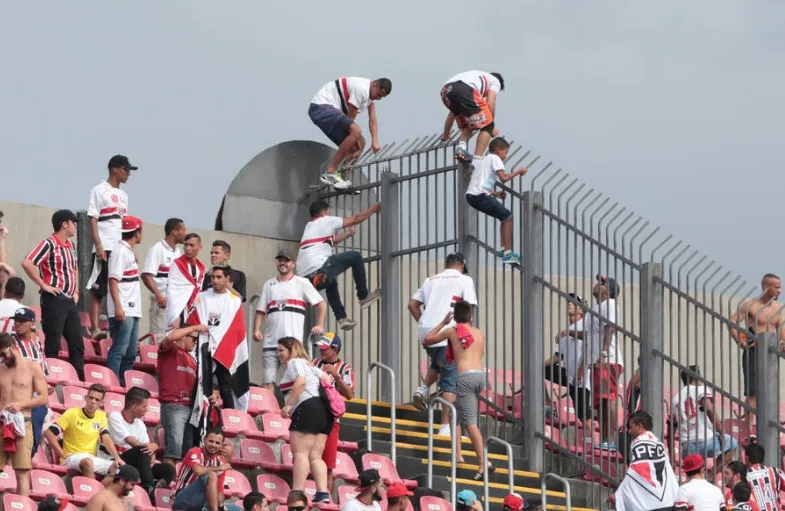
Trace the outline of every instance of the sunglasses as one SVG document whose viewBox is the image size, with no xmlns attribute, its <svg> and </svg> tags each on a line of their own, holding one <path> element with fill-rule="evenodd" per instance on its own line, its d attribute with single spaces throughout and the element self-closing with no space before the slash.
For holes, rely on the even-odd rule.
<svg viewBox="0 0 785 511">
<path fill-rule="evenodd" d="M 12 348 L 10 346 L 2 350 L 0 350 L 0 358 L 8 358 L 9 353 Z"/>
<path fill-rule="evenodd" d="M 288 511 L 303 511 L 307 509 L 307 506 L 288 506 Z"/>
</svg>

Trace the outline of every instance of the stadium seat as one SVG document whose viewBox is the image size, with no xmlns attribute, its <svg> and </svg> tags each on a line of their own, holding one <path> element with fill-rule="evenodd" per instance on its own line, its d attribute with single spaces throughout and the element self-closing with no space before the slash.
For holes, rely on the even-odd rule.
<svg viewBox="0 0 785 511">
<path fill-rule="evenodd" d="M 145 372 L 136 370 L 127 370 L 125 373 L 125 387 L 126 391 L 133 387 L 140 387 L 150 392 L 152 397 L 157 399 L 159 394 L 159 389 L 158 382 L 155 377 Z"/>
<path fill-rule="evenodd" d="M 37 511 L 37 504 L 32 499 L 13 493 L 5 493 L 3 496 L 3 507 L 4 511 Z"/>
<path fill-rule="evenodd" d="M 114 392 L 107 392 L 105 396 L 104 401 L 103 409 L 107 415 L 115 411 L 122 411 L 124 407 L 125 396 Z"/>
<path fill-rule="evenodd" d="M 97 350 L 95 345 L 91 339 L 87 338 L 83 338 L 84 346 L 84 361 L 87 363 L 102 364 L 106 364 L 106 356 L 101 356 Z"/>
<path fill-rule="evenodd" d="M 271 503 L 285 504 L 288 496 L 291 490 L 287 482 L 275 475 L 269 474 L 259 474 L 256 478 L 256 484 L 257 490 L 267 496 Z"/>
<path fill-rule="evenodd" d="M 225 488 L 224 491 L 224 495 L 228 498 L 232 496 L 240 498 L 244 497 L 248 493 L 252 491 L 251 485 L 245 475 L 236 470 L 228 470 L 225 475 L 224 484 Z"/>
<path fill-rule="evenodd" d="M 312 480 L 306 480 L 304 486 L 303 490 L 312 506 L 319 509 L 326 511 L 340 511 L 340 507 L 336 505 L 332 502 L 332 497 L 330 494 L 330 502 L 326 504 L 325 503 L 313 504 L 312 500 L 317 490 L 316 483 Z"/>
<path fill-rule="evenodd" d="M 96 364 L 85 364 L 84 368 L 85 378 L 85 382 L 89 384 L 98 383 L 102 385 L 110 392 L 125 393 L 125 389 L 121 386 L 120 386 L 116 375 L 107 367 Z"/>
<path fill-rule="evenodd" d="M 113 340 L 109 337 L 99 340 L 99 354 L 106 360 L 108 356 L 108 352 L 110 348 Z"/>
<path fill-rule="evenodd" d="M 352 458 L 344 452 L 338 451 L 336 459 L 336 467 L 333 472 L 334 477 L 337 479 L 341 479 L 354 484 L 359 484 L 359 475 L 355 464 Z"/>
<path fill-rule="evenodd" d="M 42 441 L 42 442 L 32 459 L 32 463 L 33 469 L 36 469 L 50 472 L 62 476 L 66 475 L 68 471 L 66 468 L 58 463 L 54 463 L 54 456 L 46 443 Z"/>
<path fill-rule="evenodd" d="M 157 511 L 157 508 L 153 506 L 147 493 L 144 489 L 137 485 L 128 495 L 127 498 L 133 507 L 135 511 Z"/>
<path fill-rule="evenodd" d="M 255 422 L 252 417 L 242 410 L 228 409 L 222 409 L 221 412 L 225 435 L 230 438 L 242 435 L 251 438 L 263 439 L 263 434 L 258 429 Z"/>
<path fill-rule="evenodd" d="M 52 386 L 61 385 L 67 385 L 79 387 L 85 387 L 85 384 L 79 380 L 76 370 L 69 362 L 58 358 L 48 358 L 46 359 L 49 370 L 49 374 L 46 378 L 47 383 Z"/>
<path fill-rule="evenodd" d="M 274 394 L 270 391 L 261 387 L 251 386 L 248 408 L 248 413 L 254 417 L 261 414 L 268 413 L 276 413 L 280 414 L 280 407 Z"/>
<path fill-rule="evenodd" d="M 420 498 L 420 507 L 421 511 L 452 511 L 452 507 L 449 502 L 441 498 L 433 496 L 424 496 Z"/>
<path fill-rule="evenodd" d="M 58 357 L 59 359 L 68 360 L 69 358 L 69 354 L 67 342 L 65 338 L 61 337 L 60 345 L 60 349 L 58 353 Z"/>
<path fill-rule="evenodd" d="M 293 457 L 291 447 L 288 443 L 281 445 L 281 464 L 283 468 L 287 471 L 293 471 Z"/>
<path fill-rule="evenodd" d="M 10 465 L 6 465 L 0 473 L 0 493 L 4 493 L 9 492 L 13 493 L 17 491 L 17 484 L 16 477 L 15 473 L 13 469 Z"/>
<path fill-rule="evenodd" d="M 41 321 L 41 310 L 40 306 L 34 306 L 30 305 L 32 306 L 26 306 L 30 309 L 35 313 L 36 318 L 36 322 L 40 323 Z"/>
<path fill-rule="evenodd" d="M 155 426 L 160 424 L 160 417 L 161 405 L 157 398 L 149 398 L 148 401 L 148 410 L 142 419 L 146 426 Z"/>
<path fill-rule="evenodd" d="M 413 480 L 405 480 L 400 477 L 394 464 L 391 459 L 379 454 L 367 453 L 362 456 L 362 464 L 363 470 L 367 470 L 371 468 L 377 469 L 385 485 L 388 485 L 394 482 L 403 482 L 406 487 L 411 489 L 417 487 L 417 482 Z"/>
<path fill-rule="evenodd" d="M 70 500 L 71 496 L 67 489 L 63 480 L 56 474 L 43 470 L 33 469 L 31 472 L 31 498 L 37 501 L 44 500 L 49 494 L 53 495 L 59 499 L 66 499 Z"/>
<path fill-rule="evenodd" d="M 134 362 L 134 369 L 137 370 L 147 372 L 153 372 L 157 371 L 158 353 L 158 345 L 140 344 L 138 347 L 138 354 L 139 360 Z"/>
<path fill-rule="evenodd" d="M 238 455 L 232 458 L 231 462 L 234 467 L 245 469 L 250 469 L 261 468 L 266 471 L 279 472 L 285 468 L 276 460 L 275 454 L 272 448 L 262 440 L 254 439 L 244 438 L 240 440 Z"/>
<path fill-rule="evenodd" d="M 289 427 L 291 420 L 287 418 L 282 418 L 279 413 L 267 413 L 262 415 L 262 439 L 268 442 L 275 442 L 278 440 L 289 441 Z"/>
<path fill-rule="evenodd" d="M 342 485 L 337 488 L 338 504 L 342 506 L 348 501 L 356 497 L 358 493 L 356 486 L 352 485 Z"/>
<path fill-rule="evenodd" d="M 71 483 L 73 490 L 73 502 L 78 506 L 85 506 L 91 497 L 105 488 L 103 486 L 99 481 L 94 478 L 90 478 L 82 476 L 74 476 L 71 481 Z"/>
<path fill-rule="evenodd" d="M 83 407 L 86 403 L 86 396 L 88 392 L 87 388 L 68 385 L 68 386 L 63 387 L 62 391 L 63 397 L 63 405 L 65 409 L 76 407 Z"/>
<path fill-rule="evenodd" d="M 51 409 L 57 412 L 61 413 L 65 411 L 65 406 L 61 402 L 56 391 L 48 394 L 47 402 L 47 406 Z"/>
<path fill-rule="evenodd" d="M 174 499 L 174 490 L 169 488 L 157 488 L 154 493 L 155 502 L 155 506 L 160 509 L 171 509 Z"/>
</svg>

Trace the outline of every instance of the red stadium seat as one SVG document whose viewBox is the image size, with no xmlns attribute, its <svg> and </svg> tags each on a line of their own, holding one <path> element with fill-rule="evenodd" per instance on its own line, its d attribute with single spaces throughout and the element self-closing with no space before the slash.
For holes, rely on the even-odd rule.
<svg viewBox="0 0 785 511">
<path fill-rule="evenodd" d="M 353 485 L 340 485 L 337 490 L 338 500 L 338 504 L 342 506 L 348 501 L 354 498 L 358 495 L 357 487 Z"/>
<path fill-rule="evenodd" d="M 234 457 L 231 461 L 232 465 L 238 468 L 249 469 L 261 468 L 266 471 L 279 472 L 285 469 L 276 459 L 273 449 L 267 444 L 261 440 L 255 439 L 244 438 L 240 440 L 239 456 Z"/>
<path fill-rule="evenodd" d="M 279 413 L 267 413 L 262 415 L 262 421 L 263 439 L 268 442 L 274 442 L 278 440 L 289 441 L 289 427 L 291 420 L 287 418 L 282 418 Z"/>
<path fill-rule="evenodd" d="M 46 378 L 47 383 L 52 386 L 61 385 L 67 385 L 79 387 L 85 387 L 84 383 L 79 380 L 77 373 L 74 367 L 67 361 L 56 358 L 48 358 L 46 359 L 49 369 L 49 374 Z"/>
<path fill-rule="evenodd" d="M 17 482 L 15 473 L 13 469 L 10 465 L 6 465 L 0 473 L 0 493 L 4 493 L 8 492 L 15 493 L 17 490 Z"/>
<path fill-rule="evenodd" d="M 224 486 L 229 488 L 224 488 L 224 495 L 228 498 L 232 496 L 240 498 L 244 497 L 248 493 L 252 491 L 251 485 L 245 475 L 235 470 L 228 470 L 225 475 Z"/>
<path fill-rule="evenodd" d="M 68 386 L 63 387 L 62 391 L 63 397 L 63 404 L 66 409 L 85 406 L 86 402 L 86 396 L 89 391 L 85 388 L 68 385 Z"/>
<path fill-rule="evenodd" d="M 88 338 L 83 338 L 84 346 L 84 360 L 86 363 L 105 364 L 106 362 L 106 357 L 101 355 L 96 349 L 96 347 L 92 340 Z"/>
<path fill-rule="evenodd" d="M 403 482 L 407 488 L 417 488 L 417 482 L 413 480 L 405 480 L 400 477 L 394 464 L 390 458 L 379 454 L 367 453 L 362 456 L 362 466 L 364 471 L 373 468 L 378 471 L 385 485 L 388 485 L 394 482 Z"/>
<path fill-rule="evenodd" d="M 58 463 L 55 463 L 54 456 L 46 443 L 42 441 L 42 442 L 32 459 L 32 465 L 34 469 L 43 470 L 62 476 L 66 475 L 68 471 L 66 468 Z"/>
<path fill-rule="evenodd" d="M 281 464 L 285 471 L 293 471 L 293 456 L 290 444 L 281 444 Z"/>
<path fill-rule="evenodd" d="M 171 509 L 174 501 L 174 490 L 167 488 L 159 488 L 154 491 L 155 504 L 157 508 L 162 509 Z"/>
<path fill-rule="evenodd" d="M 124 407 L 125 396 L 114 392 L 107 392 L 104 398 L 104 402 L 103 409 L 107 415 L 115 411 L 122 411 Z"/>
<path fill-rule="evenodd" d="M 224 431 L 226 436 L 231 438 L 241 435 L 251 438 L 263 439 L 263 434 L 257 429 L 255 421 L 245 412 L 241 410 L 229 409 L 221 409 Z"/>
<path fill-rule="evenodd" d="M 37 511 L 37 504 L 30 498 L 12 493 L 5 493 L 3 496 L 3 507 L 4 511 Z"/>
<path fill-rule="evenodd" d="M 125 389 L 121 386 L 120 386 L 116 375 L 107 367 L 96 364 L 85 364 L 84 368 L 85 378 L 85 382 L 89 384 L 98 383 L 102 385 L 110 392 L 125 393 Z"/>
<path fill-rule="evenodd" d="M 336 459 L 336 467 L 333 474 L 336 479 L 342 479 L 350 483 L 359 484 L 359 475 L 355 464 L 352 458 L 344 452 L 338 452 Z"/>
<path fill-rule="evenodd" d="M 108 357 L 108 352 L 110 348 L 113 340 L 109 337 L 99 340 L 99 351 L 101 356 L 105 359 Z"/>
<path fill-rule="evenodd" d="M 157 371 L 158 353 L 158 345 L 140 344 L 138 347 L 138 354 L 139 360 L 134 362 L 134 369 L 147 372 L 153 372 Z"/>
<path fill-rule="evenodd" d="M 64 412 L 66 408 L 61 402 L 56 392 L 51 392 L 53 393 L 48 394 L 47 402 L 47 406 L 51 409 L 55 411 L 60 413 Z"/>
<path fill-rule="evenodd" d="M 424 496 L 420 498 L 420 507 L 421 511 L 452 511 L 452 507 L 450 502 L 438 497 L 432 496 Z"/>
<path fill-rule="evenodd" d="M 279 504 L 285 504 L 288 496 L 291 490 L 287 482 L 279 477 L 271 474 L 259 474 L 256 478 L 256 484 L 257 490 L 267 496 L 271 502 Z"/>
<path fill-rule="evenodd" d="M 91 497 L 104 489 L 103 485 L 95 479 L 82 476 L 76 476 L 72 478 L 71 482 L 73 490 L 73 502 L 79 506 L 85 506 Z"/>
<path fill-rule="evenodd" d="M 157 511 L 157 508 L 153 506 L 146 491 L 138 485 L 128 494 L 127 499 L 132 505 L 135 511 Z"/>
<path fill-rule="evenodd" d="M 31 498 L 36 501 L 43 500 L 49 495 L 53 495 L 59 499 L 65 499 L 70 500 L 71 496 L 67 489 L 63 480 L 56 474 L 43 470 L 33 469 L 31 472 Z"/>
<path fill-rule="evenodd" d="M 149 398 L 148 401 L 148 410 L 142 419 L 146 426 L 155 426 L 160 424 L 160 417 L 161 405 L 157 398 Z"/>
<path fill-rule="evenodd" d="M 270 391 L 261 387 L 251 386 L 248 409 L 248 413 L 254 417 L 260 414 L 269 413 L 278 413 L 280 416 L 280 407 L 274 394 Z"/>
<path fill-rule="evenodd" d="M 150 392 L 152 397 L 158 399 L 159 389 L 158 382 L 155 377 L 142 371 L 134 370 L 127 370 L 125 373 L 125 387 L 126 391 L 133 387 L 140 387 Z"/>
</svg>

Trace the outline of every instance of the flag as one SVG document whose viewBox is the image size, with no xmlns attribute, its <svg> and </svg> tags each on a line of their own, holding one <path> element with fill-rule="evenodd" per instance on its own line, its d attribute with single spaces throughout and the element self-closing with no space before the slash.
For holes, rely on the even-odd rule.
<svg viewBox="0 0 785 511">
<path fill-rule="evenodd" d="M 205 272 L 205 266 L 197 259 L 190 261 L 183 255 L 174 260 L 170 267 L 167 283 L 166 296 L 167 301 L 166 314 L 167 326 L 171 325 L 184 311 L 188 312 L 201 288 Z"/>
<path fill-rule="evenodd" d="M 630 463 L 626 475 L 616 492 L 616 511 L 634 511 L 665 508 L 674 505 L 679 486 L 666 452 L 664 444 L 651 432 L 645 432 L 633 440 L 630 446 Z"/>
<path fill-rule="evenodd" d="M 212 288 L 197 294 L 188 317 L 187 324 L 205 324 L 208 328 L 208 332 L 200 334 L 198 352 L 202 356 L 198 368 L 198 382 L 194 413 L 191 424 L 198 425 L 204 419 L 206 399 L 212 386 L 212 381 L 215 364 L 219 364 L 228 369 L 232 377 L 232 388 L 237 408 L 247 412 L 250 386 L 249 363 L 249 353 L 241 297 L 228 290 L 224 293 L 216 293 Z"/>
</svg>

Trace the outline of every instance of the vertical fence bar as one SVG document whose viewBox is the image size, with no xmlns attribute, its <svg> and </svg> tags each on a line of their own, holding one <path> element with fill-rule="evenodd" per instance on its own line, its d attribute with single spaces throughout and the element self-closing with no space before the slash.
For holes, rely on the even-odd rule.
<svg viewBox="0 0 785 511">
<path fill-rule="evenodd" d="M 757 443 L 763 447 L 767 455 L 767 464 L 778 467 L 780 459 L 778 421 L 778 413 L 779 409 L 777 389 L 779 385 L 779 357 L 777 353 L 778 340 L 775 332 L 758 333 L 758 348 L 757 367 L 753 369 L 758 372 L 764 383 L 761 387 L 768 385 L 764 392 L 757 392 Z"/>
<path fill-rule="evenodd" d="M 456 509 L 456 500 L 457 486 L 456 488 L 457 468 L 456 456 L 457 450 L 457 442 L 462 441 L 461 437 L 455 434 L 457 427 L 457 414 L 456 407 L 451 403 L 445 399 L 437 396 L 431 399 L 428 404 L 428 453 L 427 486 L 433 489 L 433 440 L 434 418 L 434 408 L 437 403 L 441 404 L 442 413 L 446 413 L 447 408 L 450 410 L 450 418 L 452 436 L 451 443 L 451 501 L 452 509 Z"/>
<path fill-rule="evenodd" d="M 398 315 L 401 309 L 399 272 L 399 258 L 393 256 L 393 252 L 398 251 L 399 211 L 399 196 L 396 184 L 392 181 L 398 175 L 390 172 L 383 172 L 381 176 L 380 196 L 382 207 L 380 214 L 380 228 L 379 233 L 381 253 L 381 260 L 380 264 L 382 297 L 380 311 L 381 315 L 379 319 L 381 326 L 380 361 L 390 367 L 395 375 L 400 373 L 401 348 Z M 381 400 L 386 401 L 391 401 L 394 390 L 389 383 L 381 383 Z"/>
<path fill-rule="evenodd" d="M 566 506 L 565 511 L 571 511 L 571 489 L 569 481 L 554 473 L 547 473 L 542 478 L 541 486 L 542 504 L 542 509 L 547 509 L 547 483 L 550 478 L 561 483 L 565 488 Z"/>
<path fill-rule="evenodd" d="M 474 245 L 472 238 L 478 239 L 478 225 L 477 216 L 465 201 L 464 195 L 470 180 L 470 175 L 465 165 L 459 165 L 456 170 L 455 174 L 457 185 L 456 203 L 457 223 L 458 230 L 456 238 L 458 239 L 458 250 L 463 253 L 466 259 L 466 266 L 479 276 L 478 257 L 477 251 L 473 249 Z"/>
<path fill-rule="evenodd" d="M 508 489 L 509 493 L 514 493 L 514 464 L 513 460 L 514 456 L 512 445 L 508 442 L 500 438 L 493 436 L 488 436 L 483 447 L 483 461 L 486 465 L 486 468 L 481 467 L 483 473 L 484 499 L 485 509 L 490 509 L 489 494 L 489 476 L 487 467 L 489 451 L 489 446 L 494 443 L 505 447 L 508 459 L 507 461 L 508 467 Z"/>
<path fill-rule="evenodd" d="M 664 353 L 664 333 L 663 328 L 664 320 L 662 275 L 662 264 L 649 262 L 642 265 L 640 275 L 640 334 L 641 342 L 640 353 L 641 357 L 640 372 L 640 381 L 642 408 L 652 416 L 655 435 L 662 438 L 663 414 L 664 364 L 662 357 L 654 352 Z"/>
<path fill-rule="evenodd" d="M 524 371 L 524 406 L 523 431 L 524 447 L 530 470 L 541 473 L 544 469 L 544 442 L 536 433 L 544 427 L 543 376 L 542 363 L 544 359 L 543 296 L 543 216 L 542 211 L 543 197 L 540 191 L 528 191 L 523 194 L 524 205 L 521 231 L 523 275 L 521 286 L 523 350 L 521 350 L 522 362 L 521 366 Z"/>
<path fill-rule="evenodd" d="M 79 294 L 79 310 L 84 312 L 88 310 L 88 301 L 89 293 L 85 290 L 92 272 L 93 262 L 93 258 L 92 251 L 93 243 L 90 224 L 90 219 L 85 211 L 77 211 L 77 251 L 79 278 L 78 286 Z"/>
</svg>

